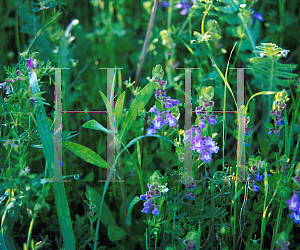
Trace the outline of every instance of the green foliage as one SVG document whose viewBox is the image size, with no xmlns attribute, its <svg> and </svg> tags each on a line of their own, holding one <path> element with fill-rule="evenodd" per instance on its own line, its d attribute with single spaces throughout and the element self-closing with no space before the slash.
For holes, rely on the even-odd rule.
<svg viewBox="0 0 300 250">
<path fill-rule="evenodd" d="M 250 59 L 253 69 L 253 75 L 259 80 L 260 84 L 257 85 L 260 90 L 266 90 L 274 91 L 278 90 L 280 86 L 289 87 L 289 79 L 297 77 L 297 74 L 290 72 L 296 68 L 296 65 L 279 63 L 278 60 L 284 56 L 284 58 L 289 51 L 284 50 L 275 44 L 269 43 L 262 43 L 262 46 L 256 46 L 257 51 L 255 51 L 261 55 L 260 57 L 255 57 Z"/>
</svg>

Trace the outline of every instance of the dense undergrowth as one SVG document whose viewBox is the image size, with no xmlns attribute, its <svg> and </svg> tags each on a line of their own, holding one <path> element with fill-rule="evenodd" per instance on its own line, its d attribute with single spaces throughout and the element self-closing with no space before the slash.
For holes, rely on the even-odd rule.
<svg viewBox="0 0 300 250">
<path fill-rule="evenodd" d="M 100 1 L 38 1 L 19 0 L 1 2 L 0 101 L 0 206 L 1 216 L 0 249 L 109 249 L 113 250 L 136 249 L 299 249 L 300 201 L 300 119 L 299 46 L 297 36 L 300 9 L 296 0 L 286 1 L 199 0 L 189 1 Z"/>
</svg>

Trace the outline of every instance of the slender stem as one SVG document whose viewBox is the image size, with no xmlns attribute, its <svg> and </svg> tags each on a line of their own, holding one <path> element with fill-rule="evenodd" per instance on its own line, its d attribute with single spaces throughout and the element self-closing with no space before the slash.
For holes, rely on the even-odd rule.
<svg viewBox="0 0 300 250">
<path fill-rule="evenodd" d="M 143 65 L 146 53 L 146 49 L 147 49 L 150 38 L 150 36 L 153 26 L 156 14 L 158 4 L 158 0 L 155 0 L 153 5 L 152 12 L 150 18 L 146 35 L 144 42 L 140 59 L 138 64 L 138 68 L 136 74 L 135 83 L 135 87 L 137 87 L 139 83 L 140 73 L 141 73 L 141 69 Z"/>
<path fill-rule="evenodd" d="M 208 13 L 211 6 L 211 3 L 206 10 L 205 10 L 201 25 L 201 32 L 203 37 L 205 33 L 204 32 L 204 23 L 206 16 Z"/>
<path fill-rule="evenodd" d="M 26 245 L 27 249 L 29 249 L 30 239 L 31 241 L 31 236 L 32 232 L 35 219 L 35 216 L 33 216 L 30 223 L 28 235 L 27 240 L 27 244 Z"/>
<path fill-rule="evenodd" d="M 121 158 L 120 157 L 118 163 L 119 167 L 119 173 L 121 181 L 121 185 L 122 195 L 125 211 L 125 212 L 126 217 L 128 213 L 128 209 L 126 199 L 125 189 L 123 177 L 122 172 L 121 162 Z M 127 228 L 128 236 L 131 242 L 131 226 L 129 225 L 127 225 Z M 117 151 L 119 155 L 120 153 L 120 145 L 117 145 Z"/>
</svg>

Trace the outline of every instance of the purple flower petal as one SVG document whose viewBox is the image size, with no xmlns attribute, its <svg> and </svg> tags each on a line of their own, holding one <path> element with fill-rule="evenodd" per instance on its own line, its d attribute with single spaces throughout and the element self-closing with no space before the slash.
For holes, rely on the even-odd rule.
<svg viewBox="0 0 300 250">
<path fill-rule="evenodd" d="M 140 211 L 144 213 L 149 213 L 151 209 L 151 208 L 149 205 L 148 207 L 145 207 Z"/>
<path fill-rule="evenodd" d="M 146 200 L 147 199 L 147 195 L 145 193 L 144 195 L 140 195 L 140 200 Z"/>
<path fill-rule="evenodd" d="M 28 62 L 28 67 L 32 69 L 33 69 L 33 58 L 30 58 Z"/>
<path fill-rule="evenodd" d="M 210 162 L 211 160 L 211 156 L 207 151 L 203 150 L 202 150 L 200 154 L 201 154 L 201 158 L 200 159 L 204 161 L 206 163 Z"/>
<path fill-rule="evenodd" d="M 258 12 L 257 12 L 253 14 L 252 13 L 252 17 L 260 21 L 264 21 L 262 14 Z"/>
<path fill-rule="evenodd" d="M 164 7 L 169 7 L 170 4 L 167 2 L 163 2 L 162 5 Z"/>
<path fill-rule="evenodd" d="M 146 207 L 147 207 L 151 205 L 152 198 L 151 200 L 151 198 L 149 199 L 143 204 L 145 208 Z"/>
<path fill-rule="evenodd" d="M 149 112 L 153 112 L 154 114 L 158 116 L 158 111 L 155 105 L 149 110 Z"/>
<path fill-rule="evenodd" d="M 152 135 L 157 133 L 157 131 L 155 130 L 153 125 L 151 125 L 147 130 L 147 135 Z"/>
<path fill-rule="evenodd" d="M 260 186 L 259 188 L 258 186 L 254 184 L 253 186 L 253 190 L 256 191 L 256 192 L 260 190 Z"/>
<path fill-rule="evenodd" d="M 157 215 L 159 215 L 159 211 L 157 207 L 155 207 L 152 212 L 152 214 Z"/>
<path fill-rule="evenodd" d="M 294 194 L 290 200 L 287 200 L 287 202 L 289 205 L 289 209 L 294 211 L 297 210 L 300 205 L 300 203 L 299 198 L 297 194 Z"/>
</svg>

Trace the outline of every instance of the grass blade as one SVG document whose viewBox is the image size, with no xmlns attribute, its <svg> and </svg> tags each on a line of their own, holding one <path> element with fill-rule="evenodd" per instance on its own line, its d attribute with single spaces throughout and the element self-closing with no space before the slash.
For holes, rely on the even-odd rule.
<svg viewBox="0 0 300 250">
<path fill-rule="evenodd" d="M 65 249 L 71 250 L 75 250 L 75 242 L 70 214 L 66 194 L 64 184 L 63 182 L 53 182 L 52 185 L 55 199 L 59 222 L 64 243 Z M 61 180 L 61 171 L 54 171 L 61 168 L 58 166 L 54 168 L 54 163 L 58 164 L 58 157 L 56 152 L 54 149 L 54 144 L 51 131 L 48 124 L 45 110 L 42 104 L 36 101 L 36 106 L 34 110 L 36 117 L 38 128 L 39 134 L 41 138 L 44 152 L 47 164 L 50 168 L 48 169 L 50 178 L 54 178 L 54 172 L 59 175 Z M 32 90 L 32 95 L 39 93 L 40 91 L 38 84 L 37 77 L 36 73 L 32 69 L 30 74 L 29 84 Z M 46 168 L 45 173 L 48 172 Z"/>
</svg>

